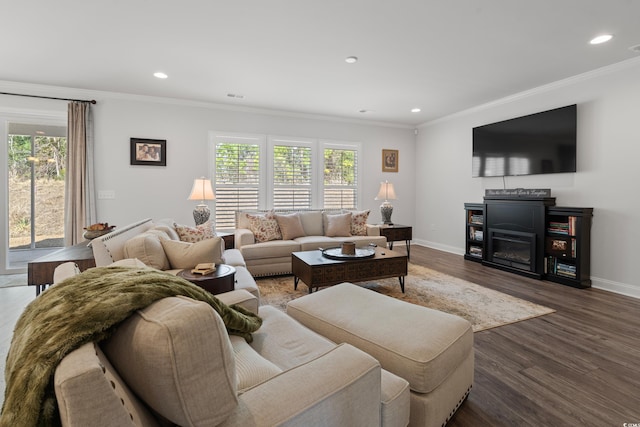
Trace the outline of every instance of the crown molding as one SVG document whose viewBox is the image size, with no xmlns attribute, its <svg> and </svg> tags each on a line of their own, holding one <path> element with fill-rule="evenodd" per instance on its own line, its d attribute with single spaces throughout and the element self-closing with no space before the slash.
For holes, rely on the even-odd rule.
<svg viewBox="0 0 640 427">
<path fill-rule="evenodd" d="M 132 94 L 117 92 L 101 91 L 26 83 L 6 81 L 0 81 L 0 91 L 22 93 L 30 95 L 66 98 L 87 98 L 94 99 L 99 103 L 109 99 L 135 101 L 169 105 L 230 111 L 293 118 L 325 121 L 390 128 L 407 129 L 415 129 L 413 125 L 389 122 L 358 119 L 347 118 L 336 116 L 297 112 L 293 111 L 234 105 L 174 98 Z M 51 102 L 59 102 L 52 99 Z"/>
<path fill-rule="evenodd" d="M 525 91 L 514 94 L 500 99 L 483 104 L 430 121 L 425 122 L 417 126 L 418 129 L 427 127 L 476 113 L 496 107 L 512 103 L 523 99 L 542 94 L 547 92 L 574 85 L 590 80 L 615 73 L 620 71 L 639 66 L 640 64 L 640 57 L 636 57 L 590 71 L 557 81 Z"/>
</svg>

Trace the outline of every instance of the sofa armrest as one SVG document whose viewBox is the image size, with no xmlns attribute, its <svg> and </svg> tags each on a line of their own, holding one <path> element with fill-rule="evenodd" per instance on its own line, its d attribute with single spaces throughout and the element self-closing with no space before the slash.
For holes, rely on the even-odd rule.
<svg viewBox="0 0 640 427">
<path fill-rule="evenodd" d="M 228 265 L 236 267 L 246 267 L 245 261 L 241 253 L 238 249 L 228 249 L 223 252 L 222 257 L 223 262 Z"/>
<path fill-rule="evenodd" d="M 251 230 L 247 229 L 236 229 L 235 231 L 234 242 L 235 248 L 238 249 L 245 245 L 254 244 L 255 242 L 255 237 Z"/>
<path fill-rule="evenodd" d="M 380 226 L 376 224 L 366 224 L 367 230 L 367 235 L 370 236 L 380 236 Z"/>
<path fill-rule="evenodd" d="M 258 314 L 259 301 L 254 295 L 244 289 L 240 289 L 214 295 L 222 302 L 227 305 L 231 305 L 235 304 L 239 305 L 255 314 Z"/>
<path fill-rule="evenodd" d="M 107 234 L 94 239 L 90 243 L 94 255 L 95 261 L 97 267 L 110 265 L 114 262 L 125 258 L 124 253 L 124 247 L 126 242 L 133 237 L 153 227 L 152 219 L 148 218 L 115 230 Z"/>
<path fill-rule="evenodd" d="M 380 426 L 381 370 L 379 362 L 367 354 L 347 344 L 341 344 L 323 355 L 307 363 L 284 372 L 248 390 L 239 396 L 239 404 L 231 415 L 221 426 L 264 426 L 283 425 L 287 426 L 312 425 L 323 425 Z"/>
</svg>

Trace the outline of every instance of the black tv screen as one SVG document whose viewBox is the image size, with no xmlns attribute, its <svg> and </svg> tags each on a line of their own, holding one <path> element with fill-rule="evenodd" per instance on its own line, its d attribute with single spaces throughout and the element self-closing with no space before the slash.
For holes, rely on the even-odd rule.
<svg viewBox="0 0 640 427">
<path fill-rule="evenodd" d="M 473 146 L 472 177 L 480 177 L 509 176 L 576 172 L 576 140 L 577 108 L 575 104 L 564 107 L 473 128 Z"/>
</svg>

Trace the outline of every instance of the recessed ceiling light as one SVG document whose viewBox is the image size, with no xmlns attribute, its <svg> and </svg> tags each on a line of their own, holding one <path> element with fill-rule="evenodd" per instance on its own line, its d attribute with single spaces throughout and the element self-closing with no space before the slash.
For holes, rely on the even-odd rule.
<svg viewBox="0 0 640 427">
<path fill-rule="evenodd" d="M 412 114 L 413 113 L 417 113 L 421 112 L 421 109 L 419 108 L 415 108 L 411 109 Z"/>
<path fill-rule="evenodd" d="M 640 53 L 640 44 L 637 45 L 629 47 L 629 51 L 630 50 L 633 52 Z"/>
<path fill-rule="evenodd" d="M 228 93 L 227 96 L 231 98 L 242 99 L 244 99 L 244 95 L 238 94 Z"/>
<path fill-rule="evenodd" d="M 362 109 L 357 112 L 365 114 L 367 113 L 371 113 L 375 112 L 372 110 Z"/>
<path fill-rule="evenodd" d="M 346 62 L 350 64 L 356 63 L 358 60 L 359 59 L 355 56 L 350 56 L 346 58 L 345 61 Z"/>
<path fill-rule="evenodd" d="M 153 75 L 157 78 L 161 79 L 165 79 L 168 78 L 168 75 L 162 72 L 155 72 Z"/>
<path fill-rule="evenodd" d="M 590 41 L 590 44 L 599 44 L 604 43 L 612 39 L 613 37 L 612 35 L 608 34 L 602 34 L 604 35 L 600 35 L 594 38 Z"/>
</svg>

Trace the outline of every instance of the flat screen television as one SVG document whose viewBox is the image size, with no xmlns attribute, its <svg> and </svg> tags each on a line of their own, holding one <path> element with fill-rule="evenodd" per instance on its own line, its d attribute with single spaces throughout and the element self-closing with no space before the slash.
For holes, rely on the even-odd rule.
<svg viewBox="0 0 640 427">
<path fill-rule="evenodd" d="M 472 177 L 511 176 L 576 172 L 576 141 L 577 107 L 576 104 L 473 128 L 473 146 Z"/>
</svg>

